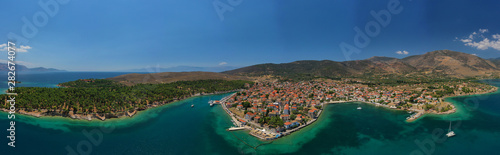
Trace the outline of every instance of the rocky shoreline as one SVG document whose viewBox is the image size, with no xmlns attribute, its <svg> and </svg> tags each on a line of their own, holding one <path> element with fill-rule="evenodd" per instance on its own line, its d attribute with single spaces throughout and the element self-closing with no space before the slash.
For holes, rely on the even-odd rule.
<svg viewBox="0 0 500 155">
<path fill-rule="evenodd" d="M 408 122 L 412 122 L 423 116 L 427 114 L 432 114 L 441 115 L 452 114 L 456 112 L 457 112 L 457 110 L 454 104 L 449 102 L 442 102 L 452 106 L 452 109 L 444 112 L 440 112 L 432 111 L 429 112 L 427 111 L 423 113 L 419 116 L 415 118 L 411 119 L 407 119 L 406 121 Z M 452 95 L 443 96 L 442 98 L 444 99 L 450 97 L 466 96 L 473 95 L 487 94 L 496 92 L 498 91 L 498 87 L 494 87 L 494 88 L 489 90 L 485 92 L 479 92 L 463 94 L 451 96 Z"/>
</svg>

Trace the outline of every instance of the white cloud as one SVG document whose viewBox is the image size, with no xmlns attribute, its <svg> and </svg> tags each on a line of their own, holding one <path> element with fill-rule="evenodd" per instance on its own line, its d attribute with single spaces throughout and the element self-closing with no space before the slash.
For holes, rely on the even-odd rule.
<svg viewBox="0 0 500 155">
<path fill-rule="evenodd" d="M 465 43 L 469 43 L 473 41 L 472 39 L 461 39 L 460 41 L 464 42 Z"/>
<path fill-rule="evenodd" d="M 32 47 L 28 46 L 20 45 L 20 47 L 16 49 L 18 50 L 15 52 L 28 52 L 29 49 L 32 49 Z"/>
<path fill-rule="evenodd" d="M 495 34 L 491 35 L 491 38 L 486 37 L 482 34 L 489 32 L 488 29 L 479 29 L 479 31 L 478 32 L 474 32 L 464 39 L 460 39 L 460 41 L 464 43 L 465 46 L 468 46 L 476 48 L 480 50 L 485 50 L 490 48 L 495 49 L 500 51 L 500 34 Z"/>
<path fill-rule="evenodd" d="M 7 51 L 8 49 L 7 50 L 7 45 L 5 42 L 4 44 L 0 44 L 0 51 Z"/>
<path fill-rule="evenodd" d="M 494 39 L 500 39 L 500 34 L 496 34 L 492 36 Z"/>
<path fill-rule="evenodd" d="M 20 45 L 20 46 L 16 48 L 16 52 L 28 52 L 29 49 L 33 49 L 31 48 L 33 47 L 29 46 Z M 0 44 L 0 51 L 8 51 L 8 47 L 6 43 L 2 44 Z"/>
<path fill-rule="evenodd" d="M 476 56 L 478 55 L 476 53 L 472 53 L 474 54 L 470 54 Z"/>
<path fill-rule="evenodd" d="M 220 62 L 219 64 L 220 66 L 225 65 L 228 63 L 226 62 Z"/>
<path fill-rule="evenodd" d="M 410 53 L 408 51 L 404 50 L 402 51 L 397 51 L 396 54 L 403 55 L 407 55 Z"/>
</svg>

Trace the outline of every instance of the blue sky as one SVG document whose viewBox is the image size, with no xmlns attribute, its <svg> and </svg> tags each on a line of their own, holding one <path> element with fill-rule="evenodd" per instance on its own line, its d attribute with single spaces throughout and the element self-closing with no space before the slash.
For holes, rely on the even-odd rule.
<svg viewBox="0 0 500 155">
<path fill-rule="evenodd" d="M 47 67 L 75 71 L 112 71 L 141 68 L 149 66 L 171 67 L 178 66 L 198 66 L 213 67 L 221 65 L 234 66 L 245 66 L 263 63 L 282 63 L 300 60 L 330 60 L 339 61 L 365 59 L 374 56 L 385 56 L 401 58 L 412 55 L 422 54 L 433 50 L 448 49 L 473 54 L 485 58 L 500 58 L 500 24 L 498 20 L 500 1 L 422 0 L 401 0 L 399 6 L 402 10 L 397 14 L 391 14 L 391 20 L 386 27 L 381 26 L 378 33 L 370 38 L 370 42 L 357 53 L 346 55 L 339 46 L 343 42 L 354 46 L 355 26 L 364 31 L 366 24 L 377 20 L 369 13 L 388 9 L 388 3 L 396 2 L 389 0 L 365 1 L 357 0 L 296 0 L 280 1 L 258 0 L 241 0 L 240 4 L 231 4 L 226 0 L 183 1 L 177 0 L 132 0 L 124 1 L 112 0 L 104 1 L 92 0 L 80 1 L 70 0 L 65 4 L 61 4 L 54 0 L 41 0 L 40 2 L 57 2 L 59 10 L 52 17 L 40 6 L 39 1 L 17 0 L 5 0 L 0 7 L 2 20 L 0 32 L 0 37 L 6 42 L 10 32 L 24 37 L 30 42 L 24 43 L 24 52 L 18 52 L 16 60 L 30 67 Z M 24 17 L 32 24 L 34 15 L 38 17 L 37 33 L 29 37 L 23 35 Z M 214 3 L 226 5 L 219 8 L 232 9 L 223 13 L 223 21 L 218 15 Z M 41 14 L 47 14 L 45 24 Z"/>
</svg>

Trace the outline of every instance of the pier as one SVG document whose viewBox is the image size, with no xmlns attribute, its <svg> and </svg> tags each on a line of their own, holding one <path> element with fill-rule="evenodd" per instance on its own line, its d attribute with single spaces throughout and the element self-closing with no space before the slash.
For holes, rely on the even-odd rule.
<svg viewBox="0 0 500 155">
<path fill-rule="evenodd" d="M 406 121 L 409 122 L 415 121 L 416 120 L 424 114 L 424 113 L 423 109 L 422 111 L 418 111 L 418 112 L 411 115 L 412 116 L 407 117 Z"/>
<path fill-rule="evenodd" d="M 247 129 L 244 127 L 232 127 L 227 130 L 229 131 L 233 131 Z"/>
</svg>

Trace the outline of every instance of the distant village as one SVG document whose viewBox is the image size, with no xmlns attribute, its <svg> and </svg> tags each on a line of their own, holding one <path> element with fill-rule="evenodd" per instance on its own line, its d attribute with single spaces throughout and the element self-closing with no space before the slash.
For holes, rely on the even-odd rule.
<svg viewBox="0 0 500 155">
<path fill-rule="evenodd" d="M 234 94 L 224 101 L 223 107 L 233 118 L 235 125 L 249 129 L 251 134 L 259 138 L 266 140 L 272 140 L 291 133 L 316 121 L 324 107 L 327 104 L 347 102 L 362 102 L 393 109 L 404 110 L 414 114 L 406 119 L 411 122 L 426 113 L 434 113 L 438 114 L 455 112 L 455 107 L 451 104 L 443 101 L 443 97 L 452 96 L 474 94 L 496 91 L 496 87 L 480 83 L 472 82 L 445 82 L 429 84 L 420 84 L 392 86 L 370 86 L 359 84 L 348 84 L 344 81 L 322 80 L 302 82 L 264 82 L 256 83 L 252 86 L 249 85 L 247 89 Z"/>
</svg>

